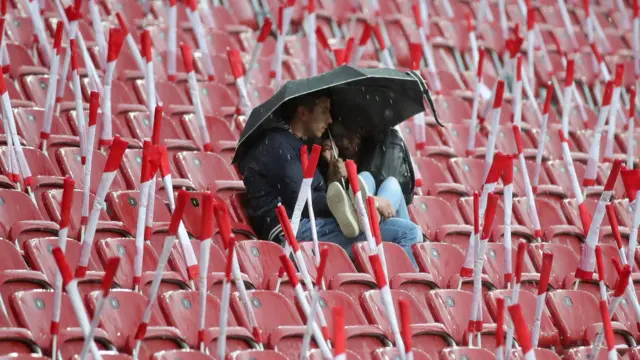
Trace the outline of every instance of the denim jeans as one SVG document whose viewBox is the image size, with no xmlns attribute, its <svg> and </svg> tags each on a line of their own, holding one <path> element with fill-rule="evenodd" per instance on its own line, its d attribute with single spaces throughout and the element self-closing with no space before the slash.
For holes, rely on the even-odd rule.
<svg viewBox="0 0 640 360">
<path fill-rule="evenodd" d="M 416 262 L 411 250 L 411 246 L 416 243 L 422 242 L 423 238 L 422 232 L 420 228 L 410 220 L 403 194 L 397 181 L 395 178 L 389 178 L 383 182 L 377 192 L 374 179 L 369 173 L 364 172 L 359 174 L 366 183 L 370 194 L 386 198 L 396 209 L 396 217 L 388 219 L 383 219 L 380 224 L 381 236 L 383 240 L 395 243 L 402 247 L 407 253 L 414 265 L 417 266 Z M 351 245 L 357 242 L 366 241 L 366 235 L 361 232 L 356 238 L 347 238 L 342 232 L 337 222 L 334 218 L 316 218 L 316 228 L 319 241 L 330 242 L 340 245 L 352 258 L 352 252 Z M 310 219 L 302 218 L 296 237 L 301 240 L 307 240 L 312 239 Z"/>
</svg>

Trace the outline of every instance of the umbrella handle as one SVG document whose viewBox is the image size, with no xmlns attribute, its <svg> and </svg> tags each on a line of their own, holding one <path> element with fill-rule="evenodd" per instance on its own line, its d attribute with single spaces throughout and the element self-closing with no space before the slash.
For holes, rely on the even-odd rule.
<svg viewBox="0 0 640 360">
<path fill-rule="evenodd" d="M 327 128 L 327 133 L 328 133 L 332 148 L 333 155 L 336 160 L 339 158 L 338 150 L 336 146 L 332 135 L 330 130 L 328 129 Z M 342 179 L 341 177 L 341 182 L 343 187 L 345 190 L 347 189 L 346 184 L 343 177 Z"/>
</svg>

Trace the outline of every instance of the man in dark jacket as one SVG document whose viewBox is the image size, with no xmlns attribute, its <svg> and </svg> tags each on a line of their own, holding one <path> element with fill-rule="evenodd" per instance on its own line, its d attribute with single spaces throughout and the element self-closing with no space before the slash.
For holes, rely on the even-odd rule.
<svg viewBox="0 0 640 360">
<path fill-rule="evenodd" d="M 248 213 L 252 226 L 261 238 L 283 243 L 282 230 L 276 215 L 275 208 L 281 202 L 291 218 L 303 178 L 303 174 L 300 156 L 300 150 L 306 139 L 320 139 L 332 121 L 330 113 L 331 100 L 327 94 L 317 92 L 294 99 L 284 107 L 283 126 L 267 130 L 260 140 L 252 147 L 239 165 L 239 169 L 243 174 L 248 200 Z M 316 171 L 311 187 L 312 201 L 315 216 L 318 239 L 339 244 L 351 254 L 351 244 L 365 239 L 359 228 L 357 215 L 347 194 L 338 181 L 348 176 L 342 159 L 331 159 L 327 176 L 328 188 L 320 172 Z M 422 240 L 422 233 L 413 223 L 402 219 L 393 218 L 384 220 L 381 224 L 382 239 L 402 245 L 412 259 L 411 245 Z M 311 225 L 305 207 L 297 234 L 299 240 L 311 240 Z"/>
</svg>

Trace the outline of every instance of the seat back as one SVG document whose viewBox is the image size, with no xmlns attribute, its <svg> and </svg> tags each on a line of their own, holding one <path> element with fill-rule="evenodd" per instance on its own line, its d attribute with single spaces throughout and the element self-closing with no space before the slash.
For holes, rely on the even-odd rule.
<svg viewBox="0 0 640 360">
<path fill-rule="evenodd" d="M 9 241 L 4 239 L 0 239 L 0 252 L 2 255 L 2 260 L 0 263 L 0 271 L 9 270 L 27 270 L 29 269 L 27 265 L 21 255 L 19 251 L 14 244 Z"/>
<path fill-rule="evenodd" d="M 260 240 L 249 240 L 236 243 L 236 248 L 239 264 L 242 272 L 248 275 L 252 283 L 262 289 L 266 289 L 269 278 L 276 276 L 281 266 L 279 256 L 284 253 L 282 247 L 273 242 Z"/>
<path fill-rule="evenodd" d="M 431 274 L 439 287 L 444 288 L 448 287 L 448 283 L 452 276 L 459 273 L 464 262 L 465 255 L 456 245 L 444 243 L 428 242 L 425 242 L 414 245 L 413 252 L 420 270 Z"/>
<path fill-rule="evenodd" d="M 266 338 L 273 330 L 279 326 L 299 326 L 303 324 L 301 319 L 294 307 L 287 298 L 280 294 L 272 291 L 258 290 L 248 292 L 250 305 L 252 306 L 258 327 L 263 331 L 263 336 Z M 250 328 L 247 315 L 242 302 L 237 292 L 232 295 L 231 302 L 231 308 L 240 326 Z"/>
<path fill-rule="evenodd" d="M 388 278 L 393 278 L 396 274 L 405 273 L 415 273 L 416 271 L 408 255 L 404 249 L 395 243 L 387 242 L 382 242 L 386 261 L 386 267 Z M 374 272 L 369 259 L 369 246 L 367 242 L 356 242 L 352 246 L 356 266 L 364 272 L 374 276 Z"/>
<path fill-rule="evenodd" d="M 391 325 L 390 325 L 382 302 L 381 295 L 379 290 L 371 290 L 362 295 L 361 301 L 361 305 L 368 321 L 372 324 L 378 325 L 385 331 L 391 331 Z M 399 304 L 401 300 L 407 301 L 409 305 L 410 320 L 412 324 L 424 324 L 433 323 L 434 320 L 430 313 L 424 311 L 414 296 L 407 292 L 402 290 L 391 290 L 395 311 L 399 315 L 400 308 Z"/>
<path fill-rule="evenodd" d="M 138 206 L 140 202 L 140 191 L 115 191 L 109 193 L 107 199 L 107 212 L 111 214 L 111 218 L 122 221 L 129 230 L 134 234 L 137 225 L 138 217 Z M 156 194 L 153 218 L 153 223 L 167 223 L 171 221 L 171 214 L 161 199 Z"/>
<path fill-rule="evenodd" d="M 579 261 L 578 256 L 568 246 L 550 243 L 541 243 L 537 244 L 531 244 L 529 247 L 529 254 L 532 261 L 537 270 L 541 272 L 542 266 L 543 252 L 549 252 L 553 253 L 554 257 L 551 270 L 550 285 L 555 288 L 562 288 L 563 282 L 566 275 L 573 273 L 576 271 Z"/>
<path fill-rule="evenodd" d="M 488 350 L 480 348 L 458 347 L 453 348 L 442 349 L 440 360 L 445 360 L 470 359 L 477 360 L 495 360 L 496 356 Z"/>
<path fill-rule="evenodd" d="M 0 189 L 0 225 L 2 232 L 0 235 L 2 237 L 8 238 L 10 228 L 17 222 L 25 220 L 44 220 L 38 209 L 28 195 L 21 191 Z"/>
<path fill-rule="evenodd" d="M 464 336 L 468 324 L 472 299 L 472 293 L 467 291 L 450 289 L 443 289 L 439 290 L 432 290 L 427 296 L 427 302 L 432 313 L 436 321 L 442 323 L 456 342 L 460 344 L 464 343 Z M 483 312 L 482 319 L 484 323 L 493 323 L 485 304 L 483 307 Z"/>
<path fill-rule="evenodd" d="M 287 360 L 288 358 L 284 355 L 274 350 L 247 350 L 243 351 L 238 351 L 233 353 L 228 356 L 228 359 L 235 360 Z"/>
<path fill-rule="evenodd" d="M 577 345 L 581 341 L 587 327 L 593 324 L 602 322 L 600 315 L 598 300 L 591 294 L 585 291 L 577 290 L 556 290 L 547 294 L 547 303 L 551 315 L 565 345 Z"/>
</svg>

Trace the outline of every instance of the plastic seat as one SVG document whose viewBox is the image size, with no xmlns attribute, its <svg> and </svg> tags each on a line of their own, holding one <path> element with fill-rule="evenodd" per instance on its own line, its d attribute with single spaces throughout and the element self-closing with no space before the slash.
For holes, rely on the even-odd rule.
<svg viewBox="0 0 640 360">
<path fill-rule="evenodd" d="M 168 351 L 161 351 L 153 354 L 152 360 L 178 360 L 186 358 L 194 360 L 211 360 L 216 359 L 212 356 L 199 351 L 193 350 L 172 350 Z"/>
<path fill-rule="evenodd" d="M 536 269 L 540 272 L 542 265 L 543 252 L 550 252 L 554 254 L 554 260 L 552 264 L 551 273 L 549 284 L 552 287 L 557 289 L 564 288 L 570 288 L 574 283 L 575 279 L 573 275 L 577 268 L 579 261 L 578 255 L 571 250 L 568 246 L 550 243 L 542 243 L 538 244 L 531 244 L 529 247 L 529 255 Z M 584 289 L 590 292 L 595 291 L 597 295 L 597 284 L 590 284 L 582 280 L 579 286 Z M 555 260 L 562 259 L 562 261 Z"/>
<path fill-rule="evenodd" d="M 459 274 L 463 264 L 465 256 L 462 250 L 457 246 L 453 244 L 429 242 L 425 242 L 414 245 L 413 252 L 420 271 L 428 273 L 432 275 L 437 285 L 441 288 L 458 288 L 459 282 L 462 281 L 462 288 L 471 292 L 472 286 L 472 278 L 461 279 Z M 482 284 L 485 289 L 494 289 L 495 287 L 488 276 L 482 273 Z"/>
<path fill-rule="evenodd" d="M 409 207 L 409 213 L 414 222 L 419 225 L 428 238 L 435 241 L 457 243 L 465 241 L 469 237 L 466 235 L 472 231 L 471 227 L 467 226 L 464 221 L 455 208 L 451 207 L 446 200 L 432 196 L 415 196 L 413 202 Z"/>
<path fill-rule="evenodd" d="M 273 350 L 247 350 L 235 352 L 229 355 L 226 359 L 233 360 L 285 360 L 288 358 L 280 352 Z"/>
<path fill-rule="evenodd" d="M 138 189 L 138 188 L 142 166 L 142 149 L 127 149 L 124 154 L 120 168 L 123 177 L 128 189 Z M 183 188 L 192 189 L 193 185 L 188 180 L 179 178 L 172 161 L 173 154 L 171 153 L 171 149 L 169 149 L 168 158 L 169 156 L 169 164 L 172 176 L 172 184 L 175 189 Z M 156 194 L 162 198 L 163 200 L 166 199 L 166 194 L 164 194 L 164 185 L 159 179 L 156 188 Z"/>
<path fill-rule="evenodd" d="M 441 137 L 446 144 L 451 147 L 458 156 L 466 156 L 467 150 L 467 145 L 469 134 L 469 125 L 465 123 L 464 124 L 460 124 L 452 123 L 454 124 L 449 124 L 444 128 L 437 129 Z M 483 133 L 478 131 L 475 138 L 475 149 L 478 150 L 486 146 L 487 138 Z"/>
<path fill-rule="evenodd" d="M 29 147 L 23 147 L 23 153 L 31 171 L 32 176 L 31 181 L 31 188 L 37 199 L 44 189 L 59 188 L 63 186 L 63 179 L 59 177 L 56 169 L 52 164 L 46 154 L 39 150 Z M 9 174 L 9 156 L 8 147 L 0 147 L 0 169 L 5 174 Z M 7 177 L 0 176 L 0 183 L 2 187 L 13 188 L 13 183 L 9 182 Z M 24 185 L 24 178 L 21 178 L 21 184 Z"/>
<path fill-rule="evenodd" d="M 367 291 L 373 289 L 377 289 L 377 285 L 374 279 L 371 275 L 363 273 L 359 273 L 356 269 L 348 255 L 343 248 L 336 244 L 325 242 L 319 242 L 319 248 L 328 248 L 328 255 L 331 260 L 331 266 L 326 267 L 324 275 L 325 283 L 330 290 L 339 290 L 350 296 L 354 301 L 358 302 L 362 294 Z M 300 246 L 307 264 L 315 264 L 315 260 L 313 243 L 309 241 L 300 242 Z M 316 274 L 316 270 L 314 266 L 308 266 L 310 277 L 315 278 Z"/>
<path fill-rule="evenodd" d="M 79 148 L 64 148 L 57 151 L 56 155 L 56 159 L 62 174 L 72 177 L 75 181 L 77 189 L 82 189 L 84 184 L 84 173 L 83 166 L 81 162 L 81 153 Z M 93 150 L 91 169 L 91 183 L 89 189 L 92 194 L 96 194 L 104 168 L 108 157 L 96 150 Z M 110 187 L 110 191 L 121 190 L 126 190 L 126 186 L 121 174 L 118 171 Z"/>
<path fill-rule="evenodd" d="M 182 152 L 176 155 L 176 164 L 181 175 L 189 180 L 199 191 L 215 190 L 216 195 L 225 197 L 219 193 L 228 191 L 243 190 L 244 186 L 233 169 L 217 154 L 201 152 Z"/>
<path fill-rule="evenodd" d="M 553 346 L 560 346 L 560 340 L 558 330 L 554 327 L 549 310 L 545 308 L 542 314 L 540 329 L 539 347 L 549 348 Z M 536 295 L 526 291 L 521 291 L 518 298 L 518 302 L 522 308 L 523 315 L 529 328 L 533 330 L 533 326 L 535 319 Z M 490 292 L 485 298 L 488 309 L 495 321 L 496 318 L 497 305 L 497 299 L 501 298 L 505 299 L 505 304 L 510 304 L 511 300 L 512 290 L 495 290 Z M 505 310 L 505 318 L 510 320 L 510 316 L 507 311 Z"/>
<path fill-rule="evenodd" d="M 566 196 L 561 187 L 552 184 L 542 166 L 539 175 L 539 176 L 537 189 L 533 189 L 536 194 L 549 196 L 562 197 Z M 514 177 L 513 181 L 514 189 L 514 196 L 518 195 L 523 197 L 526 196 L 526 191 L 524 183 L 524 178 L 517 159 L 514 163 Z M 531 182 L 535 173 L 535 161 L 531 160 L 527 160 L 526 163 L 528 173 L 530 180 L 530 184 L 533 186 Z"/>
<path fill-rule="evenodd" d="M 278 272 L 281 266 L 279 257 L 283 252 L 283 248 L 274 242 L 259 240 L 249 240 L 236 243 L 236 250 L 241 271 L 247 275 L 252 283 L 259 289 L 270 290 L 275 290 L 278 277 Z M 292 300 L 295 296 L 292 286 L 286 278 L 283 278 L 279 292 Z M 314 266 L 308 266 L 309 269 Z"/>
<path fill-rule="evenodd" d="M 27 99 L 34 102 L 39 107 L 44 108 L 46 104 L 46 92 L 48 87 L 49 77 L 48 75 L 26 75 L 21 78 L 21 84 Z M 75 101 L 71 85 L 68 85 L 61 100 L 63 102 L 69 103 Z"/>
<path fill-rule="evenodd" d="M 552 292 L 548 293 L 546 302 L 550 313 L 559 332 L 561 341 L 564 347 L 586 346 L 591 345 L 596 333 L 602 327 L 598 301 L 595 296 L 584 291 L 578 290 L 557 290 Z M 612 323 L 616 344 L 628 344 L 632 337 L 623 324 L 613 320 Z M 571 317 L 566 315 L 571 313 Z"/>
<path fill-rule="evenodd" d="M 18 292 L 12 295 L 11 301 L 11 305 L 15 312 L 17 322 L 21 326 L 27 329 L 33 334 L 38 346 L 50 353 L 51 347 L 51 335 L 50 331 L 52 316 L 52 310 L 54 299 L 54 292 L 49 290 L 32 290 Z M 64 356 L 68 356 L 79 353 L 82 347 L 84 341 L 84 337 L 75 316 L 70 299 L 66 293 L 63 293 L 60 310 L 60 333 L 58 336 L 58 348 Z M 95 338 L 98 348 L 111 350 L 112 346 L 108 336 L 103 330 L 98 329 Z"/>
<path fill-rule="evenodd" d="M 558 360 L 562 359 L 553 351 L 548 349 L 540 348 L 534 348 L 533 351 L 537 359 L 539 358 L 541 359 Z M 516 360 L 524 360 L 523 354 L 521 349 L 513 349 L 511 357 Z"/>
<path fill-rule="evenodd" d="M 423 183 L 422 190 L 425 195 L 437 196 L 448 201 L 453 199 L 457 200 L 460 196 L 468 196 L 470 195 L 463 185 L 455 183 L 446 166 L 444 166 L 433 159 L 421 157 L 422 158 L 414 158 L 416 164 L 422 176 Z"/>
<path fill-rule="evenodd" d="M 107 197 L 107 210 L 113 220 L 122 222 L 130 233 L 135 234 L 138 218 L 138 208 L 140 193 L 139 191 L 111 191 Z M 171 214 L 168 209 L 164 204 L 163 200 L 156 195 L 153 218 L 154 224 L 161 223 L 167 226 L 171 219 Z"/>
<path fill-rule="evenodd" d="M 0 237 L 13 241 L 16 245 L 21 246 L 24 241 L 32 238 L 52 236 L 57 234 L 58 226 L 57 224 L 45 220 L 29 196 L 22 192 L 14 190 L 8 190 L 0 189 Z"/>
<path fill-rule="evenodd" d="M 434 277 L 429 274 L 418 272 L 411 261 L 407 253 L 399 245 L 389 242 L 382 242 L 386 261 L 386 272 L 389 280 L 389 284 L 392 289 L 398 289 L 407 291 L 419 299 L 424 299 L 424 294 L 437 287 Z M 352 245 L 354 257 L 355 265 L 364 272 L 374 276 L 374 272 L 369 260 L 370 251 L 367 242 L 359 242 Z"/>
<path fill-rule="evenodd" d="M 131 238 L 111 238 L 102 240 L 97 243 L 97 252 L 103 264 L 111 257 L 116 256 L 120 257 L 121 261 L 115 276 L 114 280 L 124 288 L 129 289 L 133 289 L 134 260 L 136 252 L 135 239 Z M 158 256 L 153 248 L 149 243 L 145 243 L 140 285 L 144 294 L 148 292 L 156 270 L 158 262 Z M 168 271 L 165 267 L 165 271 L 162 276 L 162 281 L 159 288 L 159 295 L 169 291 L 187 289 L 188 285 L 184 283 L 181 276 L 174 272 Z"/>
<path fill-rule="evenodd" d="M 121 104 L 137 104 L 140 102 L 138 100 L 131 90 L 131 88 L 124 82 L 120 81 L 116 79 L 112 79 L 111 94 L 111 101 L 112 105 Z M 84 77 L 80 79 L 81 81 L 81 85 L 83 93 L 85 99 L 89 99 L 90 95 L 90 81 L 89 77 Z"/>
<path fill-rule="evenodd" d="M 58 237 L 31 239 L 24 244 L 24 250 L 25 256 L 32 268 L 37 271 L 44 273 L 49 283 L 54 284 L 58 269 L 52 254 L 52 249 L 58 245 Z M 100 288 L 104 274 L 102 265 L 96 256 L 95 249 L 90 255 L 88 265 L 88 271 L 83 279 L 79 279 L 78 286 L 79 290 L 82 295 L 87 294 Z M 81 244 L 75 240 L 68 239 L 66 245 L 65 252 L 65 256 L 70 267 L 74 270 L 77 265 L 81 250 Z M 117 283 L 113 286 L 119 287 Z"/>
<path fill-rule="evenodd" d="M 110 296 L 106 304 L 100 321 L 99 328 L 104 330 L 109 336 L 118 351 L 130 354 L 134 344 L 133 338 L 137 330 L 147 303 L 147 298 L 142 294 L 126 290 L 115 289 L 110 292 Z M 151 316 L 143 343 L 140 349 L 139 358 L 149 359 L 153 353 L 163 350 L 174 350 L 188 348 L 178 329 L 167 326 L 157 302 L 152 310 Z M 88 295 L 86 301 L 89 313 L 94 313 L 97 302 L 98 291 Z"/>
<path fill-rule="evenodd" d="M 436 322 L 433 318 L 428 309 L 422 305 L 409 292 L 398 290 L 391 290 L 392 296 L 396 313 L 399 314 L 399 303 L 402 299 L 408 301 L 409 305 L 413 346 L 433 357 L 437 356 L 438 352 L 442 349 L 453 345 L 453 340 L 446 330 L 444 325 Z M 369 322 L 379 326 L 389 338 L 394 339 L 393 334 L 386 315 L 379 290 L 372 290 L 365 293 L 362 297 L 360 302 L 363 310 Z"/>
<path fill-rule="evenodd" d="M 440 358 L 442 360 L 451 360 L 469 358 L 467 359 L 489 360 L 496 359 L 495 355 L 490 351 L 484 348 L 457 347 L 453 348 L 449 348 L 442 350 Z"/>
<path fill-rule="evenodd" d="M 436 321 L 443 324 L 447 331 L 453 338 L 458 345 L 466 345 L 467 341 L 466 331 L 469 319 L 472 297 L 472 293 L 467 291 L 450 289 L 452 290 L 435 290 L 427 294 L 427 301 L 430 309 Z M 495 349 L 495 332 L 496 328 L 489 314 L 486 305 L 483 305 L 482 314 L 483 327 L 482 332 L 482 344 L 484 349 Z"/>
<path fill-rule="evenodd" d="M 484 159 L 470 158 L 457 158 L 449 160 L 449 169 L 457 183 L 464 185 L 470 193 L 477 191 L 481 191 L 483 185 Z M 499 184 L 501 184 L 501 180 L 499 180 Z"/>
<path fill-rule="evenodd" d="M 221 155 L 221 151 L 229 149 L 235 151 L 235 147 L 237 146 L 238 135 L 232 130 L 228 121 L 218 116 L 206 116 L 205 120 L 211 141 L 215 152 Z M 200 141 L 200 133 L 197 126 L 195 115 L 191 114 L 187 114 L 181 117 L 182 126 L 186 131 L 187 137 L 195 141 Z"/>
<path fill-rule="evenodd" d="M 238 103 L 236 96 L 223 84 L 211 82 L 199 83 L 200 97 L 204 115 L 219 115 L 223 116 L 235 112 L 235 108 Z M 222 73 L 218 77 L 218 81 L 222 81 Z M 192 105 L 194 101 L 189 97 Z M 190 96 L 189 91 L 186 95 Z"/>
<path fill-rule="evenodd" d="M 391 360 L 399 358 L 400 354 L 397 348 L 386 347 L 388 348 L 380 348 L 374 351 L 371 355 L 373 360 Z M 432 357 L 428 355 L 424 352 L 420 350 L 412 349 L 413 358 L 416 360 L 428 360 L 437 359 L 437 357 Z"/>
<path fill-rule="evenodd" d="M 380 328 L 374 325 L 369 325 L 366 318 L 358 304 L 346 294 L 342 292 L 334 290 L 326 290 L 319 293 L 320 299 L 325 305 L 320 308 L 323 312 L 329 330 L 331 334 L 331 339 L 335 336 L 333 332 L 334 326 L 333 324 L 332 309 L 339 306 L 343 308 L 345 316 L 344 322 L 348 348 L 352 349 L 358 357 L 367 358 L 372 351 L 389 343 L 389 340 Z M 295 300 L 296 306 L 301 317 L 306 324 L 307 319 L 299 301 Z M 310 296 L 307 296 L 308 301 L 311 301 Z"/>
<path fill-rule="evenodd" d="M 448 117 L 452 123 L 461 123 L 465 120 L 471 119 L 472 114 L 472 110 L 468 103 L 460 98 L 452 96 L 438 96 L 433 99 L 436 110 L 439 113 L 443 113 L 448 114 Z"/>
<path fill-rule="evenodd" d="M 39 135 L 44 121 L 44 110 L 37 108 L 29 108 L 23 107 L 14 110 L 17 129 L 18 133 L 25 141 L 28 146 L 38 148 L 40 144 L 40 139 Z M 73 134 L 68 125 L 58 116 L 54 114 L 52 118 L 51 130 L 51 134 L 48 140 L 48 147 L 55 146 L 56 143 L 72 141 L 76 142 L 79 141 Z"/>
<path fill-rule="evenodd" d="M 131 236 L 122 223 L 110 220 L 106 210 L 101 210 L 100 213 L 94 241 L 110 237 L 122 237 Z M 60 205 L 62 200 L 63 190 L 50 190 L 43 194 L 42 199 L 42 206 L 43 212 L 46 212 L 50 220 L 59 223 L 61 215 Z M 83 190 L 74 190 L 71 214 L 81 214 L 83 194 Z M 79 234 L 81 227 L 81 219 L 77 216 L 71 216 L 69 227 L 69 237 L 79 239 Z M 89 199 L 89 209 L 91 209 L 95 200 L 95 195 L 90 194 Z"/>
<path fill-rule="evenodd" d="M 180 106 L 192 106 L 184 90 L 174 83 L 167 81 L 157 81 L 155 82 L 157 101 L 163 103 L 164 110 L 169 114 L 173 113 L 172 108 L 177 105 Z M 139 79 L 134 81 L 134 91 L 140 103 L 148 107 L 147 102 L 146 85 L 145 80 Z"/>
<path fill-rule="evenodd" d="M 568 350 L 565 354 L 563 358 L 569 360 L 581 360 L 588 359 L 588 354 L 589 356 L 592 346 L 586 346 L 584 347 L 576 347 Z M 596 360 L 609 360 L 608 356 L 607 349 L 603 347 L 600 351 Z M 617 353 L 616 358 L 618 359 L 622 359 Z M 630 359 L 636 359 L 631 356 Z"/>
<path fill-rule="evenodd" d="M 303 323 L 295 308 L 284 295 L 267 290 L 255 290 L 248 293 L 250 302 L 256 319 L 256 323 L 260 330 L 268 348 L 281 350 L 286 357 L 290 358 L 299 358 L 301 340 L 306 328 Z M 239 324 L 245 328 L 250 329 L 246 311 L 238 293 L 236 291 L 231 298 L 231 308 Z M 311 347 L 315 347 L 313 337 L 312 339 Z"/>
<path fill-rule="evenodd" d="M 544 164 L 550 179 L 554 184 L 561 186 L 563 190 L 567 194 L 573 195 L 573 192 L 570 177 L 567 169 L 565 168 L 564 161 L 560 160 L 555 160 L 553 161 L 549 161 Z M 580 163 L 574 162 L 574 167 L 578 181 L 581 185 L 586 171 L 586 166 Z"/>
<path fill-rule="evenodd" d="M 125 115 L 125 120 L 133 136 L 139 140 L 143 141 L 152 137 L 153 129 L 153 119 L 150 118 L 149 113 L 139 112 L 130 112 Z M 160 131 L 160 145 L 168 145 L 172 144 L 176 141 L 183 141 L 187 139 L 179 123 L 178 123 L 168 116 L 163 116 Z"/>
<path fill-rule="evenodd" d="M 194 348 L 198 347 L 199 312 L 200 310 L 199 291 L 185 290 L 187 291 L 174 291 L 169 293 L 165 293 L 159 300 L 160 306 L 169 325 L 174 327 L 182 333 L 190 347 Z M 220 324 L 219 320 L 220 312 L 220 301 L 211 294 L 207 294 L 206 300 L 205 329 L 204 342 L 207 349 L 212 353 L 216 353 L 217 340 L 220 333 Z M 255 343 L 251 334 L 246 328 L 239 327 L 233 313 L 229 313 L 227 332 L 227 342 L 226 349 L 227 353 L 231 353 L 235 351 L 248 349 L 252 348 Z"/>
<path fill-rule="evenodd" d="M 505 251 L 504 244 L 492 242 L 487 244 L 485 263 L 485 270 L 492 282 L 499 288 L 506 288 L 507 286 L 504 281 L 504 263 Z M 530 291 L 536 293 L 539 280 L 539 276 L 532 262 L 525 251 L 521 282 L 521 290 Z M 515 259 L 517 259 L 517 251 L 519 240 L 514 240 L 512 246 L 512 265 L 511 274 L 515 274 Z"/>
<path fill-rule="evenodd" d="M 562 205 L 562 209 L 568 220 L 570 224 L 576 226 L 585 233 L 587 233 L 589 229 L 583 229 L 583 228 L 578 209 L 578 205 L 576 199 L 572 198 L 563 200 Z M 598 200 L 591 198 L 584 199 L 584 203 L 589 213 L 590 214 L 594 214 L 598 204 Z M 601 227 L 610 226 L 609 221 L 607 216 L 605 215 L 601 223 Z"/>
</svg>

